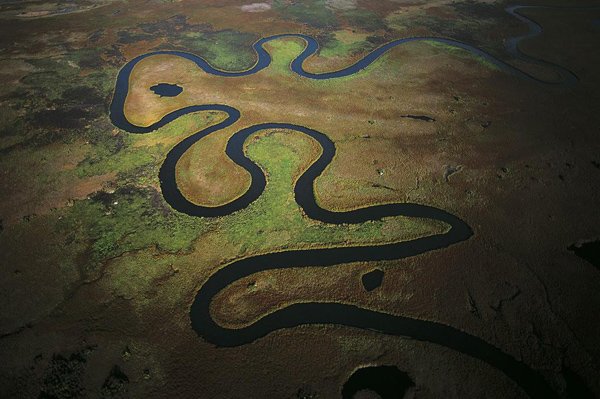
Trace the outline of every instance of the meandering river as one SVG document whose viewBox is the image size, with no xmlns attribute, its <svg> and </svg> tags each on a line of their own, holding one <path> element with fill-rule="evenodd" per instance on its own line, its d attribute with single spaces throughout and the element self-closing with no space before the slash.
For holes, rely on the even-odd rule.
<svg viewBox="0 0 600 399">
<path fill-rule="evenodd" d="M 214 296 L 235 281 L 258 272 L 276 268 L 323 267 L 352 262 L 401 259 L 457 244 L 468 239 L 473 233 L 469 225 L 458 217 L 438 208 L 421 204 L 401 203 L 370 206 L 345 212 L 336 212 L 321 208 L 315 200 L 314 182 L 332 160 L 336 150 L 334 143 L 323 133 L 310 127 L 312 121 L 306 120 L 306 126 L 280 122 L 271 122 L 254 125 L 240 130 L 229 139 L 226 149 L 227 156 L 251 174 L 250 188 L 240 197 L 222 206 L 206 207 L 192 203 L 180 191 L 176 182 L 176 164 L 190 147 L 204 137 L 234 124 L 240 117 L 240 111 L 226 104 L 207 104 L 188 106 L 170 113 L 149 127 L 137 126 L 129 122 L 124 113 L 124 106 L 128 92 L 131 73 L 136 64 L 148 57 L 160 54 L 166 54 L 190 60 L 207 73 L 226 78 L 234 78 L 253 74 L 269 66 L 272 58 L 263 46 L 270 41 L 289 37 L 302 39 L 305 43 L 304 50 L 291 62 L 290 69 L 306 79 L 334 79 L 354 74 L 364 69 L 392 48 L 408 43 L 421 41 L 436 42 L 463 49 L 516 77 L 541 83 L 556 85 L 573 85 L 578 78 L 565 68 L 529 57 L 519 51 L 518 43 L 542 33 L 542 27 L 517 11 L 525 6 L 507 7 L 508 12 L 527 24 L 530 33 L 507 40 L 507 52 L 514 57 L 558 70 L 561 81 L 545 82 L 474 46 L 448 38 L 428 37 L 411 37 L 392 41 L 376 49 L 352 65 L 336 71 L 321 73 L 310 73 L 303 69 L 303 62 L 318 51 L 318 42 L 312 37 L 300 34 L 281 34 L 260 39 L 253 46 L 258 58 L 252 68 L 242 71 L 225 71 L 214 68 L 200 56 L 180 51 L 159 51 L 141 55 L 128 62 L 119 73 L 110 110 L 111 119 L 116 126 L 132 133 L 149 133 L 186 114 L 202 111 L 220 111 L 227 115 L 225 120 L 191 135 L 180 142 L 169 151 L 159 171 L 162 194 L 172 208 L 192 216 L 211 217 L 224 216 L 243 209 L 260 196 L 266 185 L 265 173 L 244 152 L 244 143 L 250 135 L 265 129 L 289 129 L 305 134 L 317 141 L 323 149 L 321 156 L 300 176 L 294 188 L 295 200 L 309 218 L 332 224 L 355 224 L 387 217 L 400 216 L 432 219 L 445 223 L 448 227 L 447 232 L 401 242 L 378 245 L 289 250 L 248 257 L 223 266 L 202 285 L 190 309 L 192 327 L 200 337 L 219 346 L 237 346 L 252 342 L 276 330 L 310 324 L 336 324 L 431 342 L 480 360 L 499 370 L 515 382 L 532 398 L 554 398 L 558 396 L 539 373 L 490 343 L 457 328 L 433 321 L 393 315 L 366 309 L 354 305 L 328 302 L 296 303 L 278 310 L 243 328 L 231 329 L 215 323 L 210 312 L 210 305 Z M 182 90 L 160 86 L 167 95 L 177 95 Z"/>
</svg>

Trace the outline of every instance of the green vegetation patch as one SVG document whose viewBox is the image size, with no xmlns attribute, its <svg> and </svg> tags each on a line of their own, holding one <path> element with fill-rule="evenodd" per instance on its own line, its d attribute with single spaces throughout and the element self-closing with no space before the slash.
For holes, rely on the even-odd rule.
<svg viewBox="0 0 600 399">
<path fill-rule="evenodd" d="M 291 20 L 309 25 L 316 28 L 333 28 L 338 26 L 338 21 L 333 11 L 326 6 L 326 2 L 322 0 L 292 1 L 288 0 L 275 0 L 273 3 L 273 9 L 279 12 L 283 17 Z"/>
<path fill-rule="evenodd" d="M 269 67 L 269 72 L 273 71 L 282 74 L 290 74 L 290 63 L 301 53 L 305 46 L 304 41 L 297 39 L 281 39 L 267 43 L 272 56 L 272 61 Z"/>
<path fill-rule="evenodd" d="M 342 13 L 343 18 L 348 21 L 349 25 L 358 27 L 368 31 L 375 31 L 381 29 L 385 29 L 386 26 L 383 20 L 375 13 L 371 11 L 363 9 L 350 9 L 352 10 L 347 10 Z"/>
<path fill-rule="evenodd" d="M 88 199 L 75 202 L 60 223 L 59 228 L 70 233 L 74 241 L 89 243 L 92 261 L 98 262 L 119 256 L 128 252 L 153 247 L 162 252 L 175 253 L 188 251 L 196 238 L 207 230 L 209 225 L 205 220 L 175 212 L 165 203 L 161 193 L 152 188 L 141 188 L 127 185 L 112 192 L 100 191 Z"/>
<path fill-rule="evenodd" d="M 368 40 L 367 35 L 354 33 L 345 30 L 335 31 L 328 40 L 320 44 L 319 57 L 331 58 L 338 57 L 342 58 L 351 56 L 358 53 L 366 53 L 375 48 L 374 44 Z"/>
<path fill-rule="evenodd" d="M 53 58 L 33 59 L 28 61 L 38 70 L 22 78 L 21 82 L 37 96 L 49 101 L 56 100 L 64 100 L 66 96 L 66 90 L 82 86 L 95 89 L 97 95 L 101 95 L 100 103 L 104 103 L 106 97 L 112 90 L 117 69 L 104 63 L 101 56 L 103 48 L 90 48 L 72 51 L 59 58 Z M 84 68 L 94 69 L 89 73 L 83 75 L 79 72 Z"/>
<path fill-rule="evenodd" d="M 174 42 L 179 47 L 186 51 L 200 55 L 208 61 L 213 66 L 218 69 L 236 71 L 248 69 L 252 67 L 256 61 L 256 55 L 251 45 L 259 38 L 255 35 L 250 33 L 245 33 L 232 30 L 228 30 L 212 32 L 200 32 L 191 30 L 183 34 L 179 39 L 175 38 Z"/>
<path fill-rule="evenodd" d="M 396 76 L 387 72 L 401 66 L 401 62 L 398 66 L 398 62 L 388 51 L 382 55 L 374 60 L 371 64 L 355 73 L 341 77 L 336 77 L 335 79 L 315 80 L 307 80 L 305 84 L 321 89 L 326 88 L 324 89 L 336 90 L 337 92 L 346 91 L 349 84 L 364 84 L 358 82 L 366 78 L 368 74 L 375 73 L 379 74 L 380 79 L 388 78 L 392 77 L 397 80 Z M 350 61 L 347 65 L 351 65 Z"/>
<path fill-rule="evenodd" d="M 258 40 L 258 35 L 231 29 L 218 31 L 213 31 L 209 25 L 203 24 L 190 24 L 185 15 L 176 15 L 170 18 L 156 22 L 139 24 L 136 30 L 129 29 L 118 33 L 120 43 L 127 44 L 151 40 L 157 37 L 164 37 L 167 43 L 159 48 L 168 49 L 177 49 L 197 54 L 203 57 L 214 67 L 224 70 L 244 70 L 250 68 L 256 61 L 256 56 L 251 44 Z"/>
<path fill-rule="evenodd" d="M 0 107 L 0 151 L 7 149 L 28 139 L 28 135 L 26 133 L 25 124 L 19 111 L 9 105 Z"/>
<path fill-rule="evenodd" d="M 506 27 L 512 29 L 518 22 L 497 5 L 471 1 L 454 2 L 446 8 L 438 7 L 433 7 L 426 9 L 421 9 L 411 12 L 397 12 L 389 14 L 385 19 L 387 27 L 401 33 L 428 30 L 427 35 L 450 38 L 477 46 L 497 56 L 505 55 L 503 44 L 503 39 L 511 34 Z"/>
<path fill-rule="evenodd" d="M 262 196 L 244 210 L 223 218 L 221 228 L 228 241 L 242 244 L 242 252 L 258 252 L 276 248 L 296 248 L 306 246 L 355 245 L 398 241 L 444 231 L 444 225 L 438 222 L 411 218 L 392 218 L 355 225 L 334 225 L 318 222 L 305 217 L 295 201 L 293 190 L 296 178 L 300 173 L 299 166 L 313 144 L 311 139 L 292 131 L 270 131 L 257 134 L 258 139 L 250 138 L 246 153 L 267 172 L 267 186 Z"/>
<path fill-rule="evenodd" d="M 158 145 L 149 147 L 137 148 L 131 146 L 136 139 L 129 135 L 119 131 L 115 134 L 110 130 L 98 136 L 98 140 L 94 142 L 94 146 L 83 161 L 78 164 L 77 171 L 79 177 L 86 177 L 108 173 L 115 172 L 122 175 L 134 171 L 141 172 L 140 168 L 150 169 L 154 172 L 157 172 L 157 168 L 163 156 L 165 151 L 162 145 Z M 149 175 L 145 173 L 140 177 Z M 139 178 L 137 182 L 143 182 Z"/>
<path fill-rule="evenodd" d="M 115 172 L 122 181 L 126 181 L 138 185 L 156 185 L 159 167 L 171 146 L 175 144 L 188 135 L 198 131 L 214 123 L 222 117 L 220 113 L 212 111 L 186 115 L 168 124 L 157 131 L 140 135 L 136 134 L 130 134 L 114 128 L 106 118 L 101 125 L 93 128 L 101 130 L 92 135 L 94 139 L 91 143 L 92 147 L 87 156 L 77 167 L 77 173 L 79 177 L 86 177 Z M 141 142 L 144 143 L 148 139 L 147 144 L 137 145 Z"/>
<path fill-rule="evenodd" d="M 451 55 L 475 60 L 487 68 L 497 70 L 501 69 L 495 64 L 481 57 L 461 48 L 440 42 L 430 41 L 425 42 L 435 48 L 437 48 Z"/>
<path fill-rule="evenodd" d="M 87 200 L 76 201 L 60 224 L 64 230 L 72 229 L 73 239 L 89 243 L 93 267 L 104 260 L 116 257 L 128 252 L 153 247 L 162 252 L 175 253 L 189 250 L 192 244 L 209 226 L 208 220 L 193 217 L 173 211 L 164 200 L 162 194 L 152 187 L 158 186 L 158 170 L 169 148 L 191 132 L 195 132 L 222 117 L 218 112 L 206 112 L 199 114 L 187 115 L 148 135 L 137 135 L 125 133 L 117 129 L 113 129 L 100 136 L 100 140 L 95 143 L 85 159 L 74 170 L 81 177 L 117 172 L 120 187 L 112 192 L 100 191 Z M 139 140 L 145 144 L 138 145 Z"/>
<path fill-rule="evenodd" d="M 50 58 L 36 59 L 29 61 L 37 70 L 22 78 L 19 87 L 10 97 L 7 108 L 14 110 L 25 110 L 25 117 L 7 119 L 0 130 L 13 133 L 21 138 L 20 145 L 39 147 L 53 143 L 62 143 L 69 144 L 81 139 L 92 142 L 99 141 L 98 135 L 113 129 L 105 120 L 117 70 L 111 66 L 97 68 L 91 72 L 83 74 L 82 60 L 95 56 L 99 57 L 96 50 L 76 50 L 61 58 Z"/>
</svg>

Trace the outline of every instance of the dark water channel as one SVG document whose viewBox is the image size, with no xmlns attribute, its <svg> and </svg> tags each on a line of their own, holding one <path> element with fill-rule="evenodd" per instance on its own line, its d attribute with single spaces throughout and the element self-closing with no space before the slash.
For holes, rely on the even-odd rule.
<svg viewBox="0 0 600 399">
<path fill-rule="evenodd" d="M 470 227 L 458 217 L 438 208 L 415 203 L 397 203 L 365 207 L 346 212 L 335 212 L 320 207 L 315 200 L 313 183 L 333 159 L 336 149 L 334 144 L 325 134 L 307 126 L 313 122 L 308 119 L 305 126 L 279 122 L 262 123 L 240 130 L 231 137 L 226 148 L 226 155 L 251 174 L 251 186 L 242 196 L 222 206 L 205 207 L 192 203 L 180 191 L 176 182 L 176 165 L 185 152 L 201 138 L 234 124 L 240 117 L 240 112 L 235 108 L 222 104 L 191 105 L 172 112 L 148 127 L 132 125 L 125 116 L 123 109 L 128 92 L 130 75 L 135 65 L 144 59 L 159 54 L 167 54 L 192 61 L 205 72 L 226 78 L 232 78 L 253 74 L 269 66 L 272 58 L 263 47 L 265 43 L 284 37 L 295 37 L 305 40 L 306 46 L 300 55 L 290 63 L 291 70 L 307 79 L 333 79 L 358 73 L 392 48 L 406 43 L 421 41 L 437 42 L 463 49 L 517 77 L 541 83 L 569 85 L 577 78 L 564 68 L 545 63 L 560 70 L 564 79 L 560 82 L 543 82 L 478 48 L 455 40 L 433 37 L 413 37 L 396 40 L 383 45 L 349 67 L 337 71 L 315 74 L 303 70 L 303 62 L 318 51 L 318 43 L 314 38 L 300 34 L 282 34 L 261 39 L 252 45 L 257 55 L 257 63 L 246 71 L 223 71 L 214 68 L 201 57 L 185 52 L 164 50 L 138 56 L 126 64 L 119 73 L 110 110 L 111 118 L 116 126 L 132 133 L 149 133 L 186 114 L 202 111 L 219 111 L 227 114 L 227 118 L 182 140 L 167 155 L 159 171 L 159 178 L 163 196 L 172 208 L 192 216 L 205 217 L 224 216 L 245 208 L 262 194 L 266 185 L 265 172 L 244 154 L 244 142 L 253 134 L 264 129 L 289 129 L 305 134 L 318 142 L 323 150 L 321 156 L 298 179 L 294 188 L 295 199 L 307 217 L 329 224 L 354 224 L 398 216 L 428 219 L 443 222 L 448 228 L 446 232 L 402 242 L 379 245 L 287 250 L 239 259 L 217 270 L 200 288 L 190 310 L 191 326 L 200 337 L 218 346 L 227 347 L 250 343 L 276 330 L 310 324 L 336 324 L 431 342 L 454 350 L 483 362 L 499 370 L 516 383 L 532 398 L 556 398 L 557 394 L 539 373 L 493 345 L 473 335 L 442 323 L 382 313 L 347 304 L 310 302 L 292 304 L 267 315 L 250 325 L 239 329 L 225 328 L 214 321 L 210 312 L 210 305 L 215 295 L 235 281 L 258 272 L 278 268 L 313 267 L 327 267 L 344 263 L 401 259 L 454 245 L 469 239 L 473 233 Z M 375 370 L 359 369 L 343 388 L 349 391 L 359 386 L 387 391 L 389 387 L 374 387 L 380 375 L 401 372 L 383 367 Z M 509 49 L 515 56 L 526 57 L 518 51 L 518 42 L 541 33 L 539 25 L 517 13 L 518 7 L 506 10 L 528 24 L 531 33 L 508 41 Z M 159 96 L 177 96 L 185 89 L 175 84 L 157 83 L 151 90 Z M 380 285 L 384 275 L 376 272 L 362 280 L 367 291 Z M 412 381 L 405 375 L 398 377 L 398 390 L 408 387 Z M 429 121 L 430 117 L 409 115 L 408 117 Z"/>
</svg>

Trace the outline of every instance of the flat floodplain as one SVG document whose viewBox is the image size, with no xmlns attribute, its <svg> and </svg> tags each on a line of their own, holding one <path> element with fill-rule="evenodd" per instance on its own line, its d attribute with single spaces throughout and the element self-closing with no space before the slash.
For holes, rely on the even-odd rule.
<svg viewBox="0 0 600 399">
<path fill-rule="evenodd" d="M 0 79 L 6 88 L 0 95 L 0 284 L 2 312 L 0 319 L 0 397 L 84 397 L 333 398 L 360 394 L 392 397 L 388 390 L 418 397 L 593 397 L 598 394 L 598 320 L 600 274 L 594 253 L 599 238 L 600 166 L 598 137 L 600 10 L 580 1 L 566 7 L 556 2 L 513 8 L 501 2 L 283 1 L 251 3 L 174 1 L 86 2 L 66 7 L 40 2 L 0 4 Z M 263 43 L 271 63 L 252 74 L 234 77 L 216 76 L 174 52 L 195 54 L 223 73 L 249 70 L 262 61 L 252 46 L 263 38 L 283 34 L 307 35 L 320 47 L 301 64 L 307 75 L 343 70 L 395 40 L 417 37 L 443 38 L 405 43 L 385 51 L 364 68 L 336 79 L 318 80 L 297 74 L 292 65 L 309 43 L 299 35 L 282 37 Z M 336 152 L 315 177 L 310 198 L 331 216 L 407 204 L 434 209 L 436 218 L 418 212 L 336 223 L 312 217 L 296 190 L 304 175 L 327 155 L 329 142 Z M 264 177 L 264 188 L 239 210 L 219 216 L 194 216 L 181 211 L 165 191 L 168 182 L 192 207 L 220 209 L 252 192 L 257 174 Z M 133 60 L 147 53 L 129 73 L 121 115 L 143 135 L 114 122 L 119 76 Z M 243 168 L 229 153 L 230 140 L 248 129 L 254 131 L 236 147 L 257 169 Z M 177 158 L 169 182 L 163 180 L 170 155 L 186 140 L 194 140 Z M 446 245 L 420 244 L 463 231 L 462 235 Z M 401 256 L 384 256 L 386 245 L 404 248 Z M 453 43 L 462 43 L 489 54 L 489 59 Z M 157 129 L 152 128 L 174 112 L 182 113 Z M 391 387 L 382 382 L 391 375 L 401 382 Z M 195 134 L 222 126 L 196 140 Z"/>
</svg>

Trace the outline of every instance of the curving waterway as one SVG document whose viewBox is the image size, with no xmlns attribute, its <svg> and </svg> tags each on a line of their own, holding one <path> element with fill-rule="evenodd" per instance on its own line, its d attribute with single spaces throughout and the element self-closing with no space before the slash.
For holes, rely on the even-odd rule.
<svg viewBox="0 0 600 399">
<path fill-rule="evenodd" d="M 554 398 L 558 397 L 541 375 L 520 361 L 480 338 L 445 324 L 369 310 L 354 305 L 331 302 L 317 302 L 292 304 L 267 315 L 250 325 L 237 329 L 226 328 L 216 323 L 211 315 L 210 306 L 215 295 L 237 280 L 265 270 L 304 267 L 327 267 L 350 262 L 391 260 L 400 259 L 447 247 L 468 239 L 473 233 L 470 227 L 458 217 L 438 208 L 414 203 L 397 203 L 365 207 L 345 212 L 336 212 L 321 208 L 315 200 L 314 182 L 332 160 L 336 150 L 334 143 L 324 134 L 310 127 L 286 123 L 266 123 L 254 125 L 238 131 L 227 142 L 226 155 L 251 174 L 251 185 L 243 195 L 222 206 L 206 207 L 192 203 L 180 191 L 176 182 L 176 164 L 190 147 L 204 137 L 234 124 L 240 117 L 240 112 L 231 106 L 220 104 L 209 104 L 188 106 L 169 113 L 157 122 L 147 127 L 137 126 L 129 122 L 124 113 L 124 106 L 128 92 L 130 75 L 136 64 L 150 56 L 166 54 L 190 60 L 207 73 L 226 78 L 234 78 L 253 74 L 269 66 L 272 58 L 263 46 L 273 40 L 290 37 L 303 39 L 306 47 L 290 64 L 291 70 L 304 78 L 313 79 L 333 79 L 354 74 L 364 69 L 392 48 L 408 43 L 421 41 L 436 42 L 463 49 L 508 73 L 523 79 L 551 85 L 572 85 L 578 78 L 565 68 L 526 56 L 518 50 L 518 42 L 540 34 L 542 30 L 538 24 L 517 12 L 525 6 L 513 6 L 506 10 L 529 26 L 529 34 L 507 40 L 507 50 L 514 57 L 530 62 L 540 63 L 559 72 L 561 80 L 553 82 L 543 81 L 476 47 L 452 39 L 433 37 L 412 37 L 392 41 L 376 49 L 352 65 L 337 71 L 321 73 L 311 73 L 304 70 L 303 62 L 318 51 L 318 42 L 312 37 L 300 34 L 282 34 L 259 39 L 253 46 L 258 58 L 253 67 L 243 71 L 225 71 L 214 68 L 200 56 L 180 51 L 159 51 L 141 55 L 128 62 L 119 72 L 110 111 L 112 122 L 118 127 L 132 133 L 149 133 L 186 114 L 202 111 L 219 111 L 228 115 L 223 121 L 202 130 L 182 140 L 169 151 L 159 171 L 162 194 L 172 208 L 192 216 L 210 217 L 223 216 L 245 208 L 262 194 L 267 183 L 263 170 L 244 154 L 244 143 L 250 135 L 265 129 L 289 129 L 305 134 L 318 142 L 323 150 L 321 155 L 298 179 L 294 188 L 295 200 L 309 218 L 332 224 L 355 224 L 387 217 L 401 216 L 431 219 L 445 223 L 449 227 L 445 233 L 390 244 L 314 249 L 288 250 L 243 258 L 226 265 L 210 276 L 197 293 L 190 310 L 192 328 L 204 339 L 218 346 L 238 346 L 252 342 L 276 330 L 310 324 L 337 324 L 425 341 L 443 346 L 480 360 L 499 370 L 516 383 L 532 398 Z"/>
</svg>

